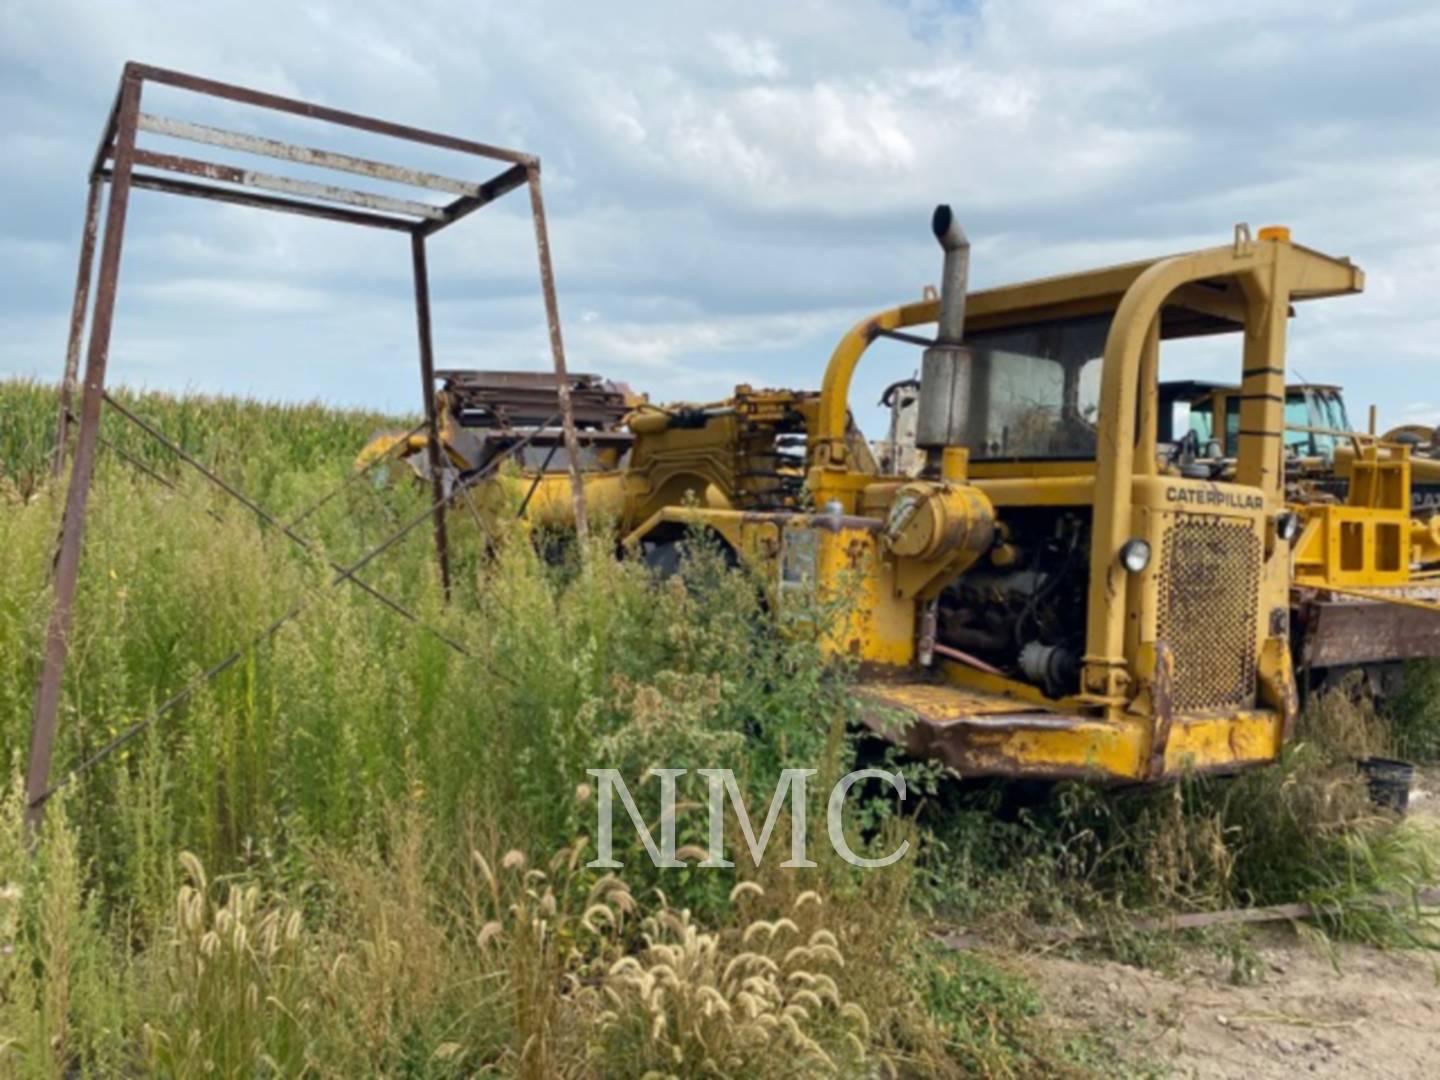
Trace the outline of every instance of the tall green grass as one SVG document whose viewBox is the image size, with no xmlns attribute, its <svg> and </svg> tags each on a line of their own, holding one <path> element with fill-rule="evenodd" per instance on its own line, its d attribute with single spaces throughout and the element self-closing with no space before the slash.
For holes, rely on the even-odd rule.
<svg viewBox="0 0 1440 1080">
<path fill-rule="evenodd" d="M 1395 749 L 1401 756 L 1418 763 L 1433 764 L 1440 762 L 1440 661 L 1413 661 L 1403 666 L 1401 690 L 1388 705 L 1395 732 Z"/>
<path fill-rule="evenodd" d="M 378 492 L 362 482 L 304 523 L 316 551 L 306 553 L 175 462 L 155 458 L 179 489 L 162 486 L 113 455 L 105 455 L 92 499 L 64 696 L 57 776 L 156 708 L 299 601 L 308 604 L 301 616 L 108 761 L 75 782 L 71 806 L 105 880 L 133 897 L 168 901 L 174 874 L 159 871 L 179 844 L 215 867 L 255 858 L 282 836 L 344 842 L 369 833 L 394 800 L 418 794 L 454 827 L 476 817 L 550 847 L 569 841 L 582 824 L 572 794 L 590 766 L 611 763 L 635 783 L 650 764 L 732 764 L 777 773 L 784 762 L 834 756 L 830 718 L 844 719 L 847 698 L 839 681 L 828 676 L 814 641 L 770 632 L 754 585 L 701 558 L 689 576 L 708 578 L 704 587 L 658 587 L 642 564 L 613 562 L 598 539 L 594 558 L 549 564 L 520 530 L 496 539 L 494 557 L 481 563 L 473 525 L 455 514 L 460 572 L 451 606 L 442 605 L 426 526 L 366 570 L 364 577 L 472 653 L 469 658 L 385 609 L 350 583 L 332 589 L 326 559 L 349 563 L 423 508 L 426 494 L 403 482 Z M 290 428 L 312 426 L 326 414 L 226 403 L 215 408 L 147 396 L 133 407 L 260 498 L 283 519 L 342 479 L 370 421 L 337 413 L 329 430 L 292 440 Z M 4 581 L 0 749 L 11 762 L 24 753 L 58 509 L 56 488 L 42 487 L 28 499 L 13 495 L 0 522 Z M 43 471 L 46 454 L 34 452 L 14 469 L 18 476 Z M 34 387 L 21 387 L 29 407 L 47 411 Z"/>
<path fill-rule="evenodd" d="M 780 1075 L 893 1060 L 936 1074 L 956 1068 L 911 983 L 879 984 L 867 973 L 896 966 L 917 932 L 908 912 L 909 870 L 866 877 L 812 847 L 815 870 L 768 880 L 739 853 L 735 872 L 656 871 L 623 827 L 617 828 L 627 902 L 581 864 L 594 818 L 586 768 L 618 767 L 653 821 L 656 789 L 640 779 L 649 766 L 734 768 L 753 812 L 767 806 L 780 768 L 800 764 L 837 776 L 850 761 L 846 675 L 821 659 L 818 616 L 780 634 L 754 583 L 699 545 L 682 579 L 658 582 L 642 564 L 617 560 L 603 534 L 584 552 L 535 545 L 518 526 L 482 542 L 465 514 L 451 515 L 458 561 L 453 603 L 443 604 L 425 527 L 366 570 L 365 577 L 468 650 L 465 657 L 348 585 L 332 589 L 327 559 L 348 563 L 425 507 L 426 494 L 410 484 L 355 484 L 302 526 L 315 550 L 304 552 L 110 415 L 91 505 L 54 769 L 59 778 L 301 600 L 305 613 L 104 762 L 74 779 L 51 804 L 37 859 L 24 855 L 17 778 L 10 782 L 0 874 L 0 1067 L 23 1073 L 341 1073 L 598 1075 L 654 1058 L 656 1023 L 675 1034 L 660 1052 L 679 1073 L 697 1072 L 718 1028 L 653 999 L 631 969 L 610 970 L 626 954 L 651 971 L 668 954 L 647 952 L 641 930 L 726 961 L 691 973 L 710 1006 L 746 1009 L 730 960 L 746 965 L 748 920 L 797 922 L 830 943 L 805 975 L 829 979 L 794 1003 L 800 982 L 779 979 L 770 1022 L 740 1026 L 719 1060 Z M 19 770 L 26 750 L 61 491 L 47 480 L 54 398 L 33 384 L 6 384 L 0 568 L 0 753 Z M 355 451 L 385 418 L 246 403 L 129 395 L 127 405 L 285 519 L 347 476 Z M 686 777 L 680 844 L 704 844 L 703 789 Z M 113 449 L 121 447 L 170 480 L 168 487 L 139 471 Z M 808 816 L 821 833 L 825 787 L 815 784 Z M 792 1003 L 770 1052 L 760 1044 Z M 799 942 L 773 941 L 784 966 Z M 736 900 L 737 881 L 762 876 Z"/>
<path fill-rule="evenodd" d="M 354 483 L 301 526 L 314 550 L 302 551 L 112 414 L 94 488 L 53 775 L 60 777 L 302 600 L 303 615 L 60 793 L 33 859 L 20 826 L 20 789 L 62 492 L 48 477 L 55 396 L 37 384 L 0 382 L 0 755 L 14 771 L 0 818 L 0 1071 L 17 1074 L 459 1075 L 596 1076 L 631 1071 L 957 1075 L 1074 1075 L 1083 1065 L 1047 1024 L 1035 993 L 991 957 L 947 958 L 925 942 L 930 920 L 1071 919 L 1138 907 L 1188 907 L 1360 895 L 1433 876 L 1433 846 L 1365 809 L 1343 759 L 1374 732 L 1317 718 L 1283 766 L 1234 781 L 1119 795 L 1067 786 L 1018 812 L 994 790 L 957 792 L 906 765 L 942 811 L 914 822 L 881 803 L 857 807 L 855 843 L 889 851 L 903 836 L 920 857 L 864 874 L 825 854 L 823 802 L 831 780 L 852 764 L 850 672 L 822 657 L 823 604 L 780 626 L 753 581 L 697 541 L 681 577 L 663 581 L 615 552 L 602 527 L 588 549 L 537 544 L 517 526 L 483 539 L 466 513 L 451 513 L 457 571 L 452 603 L 443 604 L 426 525 L 363 574 L 471 653 L 465 657 L 348 584 L 332 589 L 328 560 L 350 563 L 427 505 L 419 485 Z M 815 869 L 753 868 L 741 846 L 734 871 L 655 870 L 620 822 L 617 878 L 586 869 L 595 814 L 588 767 L 619 768 L 652 823 L 658 785 L 640 780 L 649 766 L 734 768 L 753 817 L 767 807 L 782 767 L 818 768 L 808 809 Z M 126 404 L 286 520 L 341 482 L 372 431 L 408 420 L 306 407 L 136 394 Z M 681 785 L 680 845 L 706 844 L 705 791 L 691 775 Z M 116 447 L 164 475 L 170 487 L 138 471 Z M 716 1020 L 725 1009 L 745 1011 L 745 1023 Z"/>
</svg>

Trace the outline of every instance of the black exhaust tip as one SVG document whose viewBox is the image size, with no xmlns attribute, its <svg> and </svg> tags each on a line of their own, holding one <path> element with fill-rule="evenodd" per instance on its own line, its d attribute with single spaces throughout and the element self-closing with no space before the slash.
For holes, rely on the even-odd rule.
<svg viewBox="0 0 1440 1080">
<path fill-rule="evenodd" d="M 950 230 L 954 217 L 951 207 L 947 204 L 938 204 L 935 209 L 932 216 L 932 233 L 937 239 L 941 239 Z"/>
<path fill-rule="evenodd" d="M 935 237 L 944 250 L 948 252 L 955 252 L 969 247 L 965 232 L 948 204 L 939 204 L 932 215 L 932 230 Z"/>
</svg>

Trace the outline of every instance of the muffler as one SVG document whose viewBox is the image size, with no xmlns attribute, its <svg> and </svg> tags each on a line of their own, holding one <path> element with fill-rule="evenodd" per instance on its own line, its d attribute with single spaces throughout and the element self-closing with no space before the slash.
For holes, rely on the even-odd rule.
<svg viewBox="0 0 1440 1080">
<path fill-rule="evenodd" d="M 916 443 L 921 449 L 938 451 L 946 446 L 967 446 L 973 360 L 971 352 L 963 343 L 970 247 L 969 241 L 950 207 L 942 204 L 936 208 L 932 217 L 932 231 L 944 252 L 938 327 L 935 344 L 925 350 L 922 361 L 917 422 Z"/>
</svg>

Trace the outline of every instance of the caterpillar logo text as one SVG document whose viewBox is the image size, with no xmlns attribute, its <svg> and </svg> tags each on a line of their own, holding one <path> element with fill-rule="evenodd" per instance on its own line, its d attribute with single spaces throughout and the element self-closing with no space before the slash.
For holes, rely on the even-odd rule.
<svg viewBox="0 0 1440 1080">
<path fill-rule="evenodd" d="M 1211 507 L 1221 506 L 1239 510 L 1258 510 L 1263 508 L 1264 500 L 1260 495 L 1223 490 L 1217 488 L 1197 489 L 1171 486 L 1166 489 L 1166 498 L 1168 502 Z"/>
</svg>

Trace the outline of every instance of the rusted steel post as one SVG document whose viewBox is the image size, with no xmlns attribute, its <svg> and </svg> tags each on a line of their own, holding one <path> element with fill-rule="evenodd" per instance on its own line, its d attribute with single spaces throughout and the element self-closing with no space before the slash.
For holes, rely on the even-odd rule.
<svg viewBox="0 0 1440 1080">
<path fill-rule="evenodd" d="M 422 390 L 427 430 L 427 459 L 431 478 L 433 499 L 436 504 L 434 511 L 434 536 L 443 592 L 448 603 L 451 591 L 444 485 L 442 473 L 442 448 L 435 398 L 433 348 L 426 253 L 424 237 L 416 231 L 412 236 L 412 254 Z"/>
<path fill-rule="evenodd" d="M 573 508 L 577 538 L 585 539 L 588 527 L 578 439 L 576 434 L 568 374 L 564 352 L 540 181 L 538 160 L 528 168 L 528 182 L 540 269 L 541 283 L 545 306 L 565 445 L 571 480 Z"/>
<path fill-rule="evenodd" d="M 26 822 L 34 829 L 41 823 L 55 737 L 90 486 L 93 476 L 99 427 L 134 154 L 141 81 L 127 65 L 120 93 L 113 172 L 88 350 L 75 453 L 61 527 L 51 615 L 47 630 L 41 675 L 36 694 L 26 785 Z"/>
<path fill-rule="evenodd" d="M 95 245 L 97 235 L 102 180 L 96 175 L 90 181 L 71 317 L 65 364 L 61 381 L 55 452 L 51 471 L 56 478 L 61 476 L 68 452 L 70 419 L 88 308 Z"/>
</svg>

